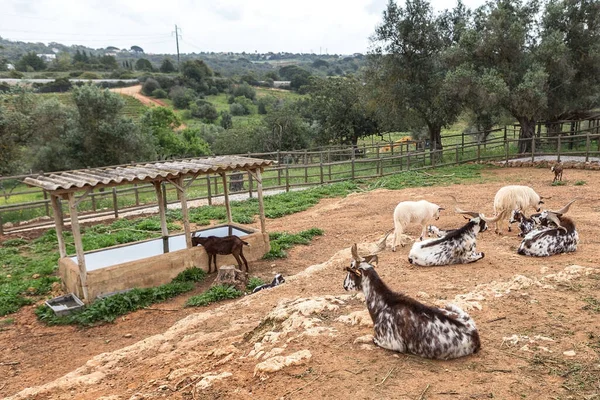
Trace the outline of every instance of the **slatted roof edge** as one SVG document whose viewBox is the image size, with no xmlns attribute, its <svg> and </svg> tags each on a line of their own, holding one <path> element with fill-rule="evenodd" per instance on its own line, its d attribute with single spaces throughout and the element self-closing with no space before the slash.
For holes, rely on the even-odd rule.
<svg viewBox="0 0 600 400">
<path fill-rule="evenodd" d="M 275 161 L 255 158 L 236 156 L 216 156 L 218 157 L 198 158 L 117 166 L 113 166 L 72 171 L 59 172 L 25 178 L 24 183 L 30 186 L 39 187 L 50 192 L 57 191 L 73 191 L 101 186 L 105 187 L 150 180 L 161 180 L 199 174 L 219 173 L 239 169 L 256 169 L 271 165 Z"/>
</svg>

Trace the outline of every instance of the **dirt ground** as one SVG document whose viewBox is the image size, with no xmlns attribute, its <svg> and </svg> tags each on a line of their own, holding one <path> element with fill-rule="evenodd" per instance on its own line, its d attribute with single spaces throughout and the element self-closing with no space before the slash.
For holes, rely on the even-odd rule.
<svg viewBox="0 0 600 400">
<path fill-rule="evenodd" d="M 154 105 L 161 106 L 167 106 L 162 100 L 146 96 L 141 93 L 142 85 L 136 85 L 132 86 L 120 88 L 114 88 L 110 89 L 110 91 L 125 95 L 131 96 L 137 99 L 145 105 L 150 106 Z"/>
<path fill-rule="evenodd" d="M 510 169 L 486 170 L 485 183 L 409 189 L 397 191 L 383 190 L 354 194 L 342 199 L 326 199 L 307 211 L 267 222 L 267 230 L 295 232 L 313 227 L 324 228 L 325 234 L 310 245 L 294 247 L 286 260 L 252 263 L 251 273 L 269 281 L 275 272 L 283 273 L 287 282 L 279 287 L 239 299 L 203 308 L 181 308 L 188 295 L 121 317 L 114 323 L 87 329 L 72 327 L 47 327 L 37 321 L 30 306 L 11 316 L 15 323 L 0 326 L 0 396 L 17 399 L 255 399 L 342 399 L 520 399 L 600 399 L 600 270 L 598 265 L 600 174 L 594 171 L 566 170 L 567 186 L 550 186 L 552 175 L 547 169 Z M 516 255 L 517 232 L 498 236 L 491 230 L 480 234 L 477 248 L 487 256 L 474 264 L 440 267 L 413 267 L 406 261 L 410 245 L 392 253 L 389 247 L 379 255 L 378 273 L 389 286 L 431 305 L 455 302 L 468 310 L 477 323 L 483 345 L 479 354 L 451 361 L 434 361 L 388 351 L 371 345 L 368 336 L 373 330 L 361 296 L 343 291 L 344 268 L 350 261 L 349 247 L 356 241 L 363 255 L 372 248 L 386 230 L 392 227 L 392 212 L 398 201 L 424 198 L 452 208 L 450 195 L 457 196 L 462 208 L 491 213 L 494 193 L 504 184 L 528 184 L 544 197 L 549 208 L 557 209 L 575 197 L 579 198 L 568 213 L 577 224 L 581 242 L 576 253 L 536 259 Z M 442 228 L 462 225 L 463 218 L 446 210 L 438 222 Z M 418 236 L 419 226 L 410 226 L 409 235 Z M 582 179 L 586 185 L 573 185 Z"/>
</svg>

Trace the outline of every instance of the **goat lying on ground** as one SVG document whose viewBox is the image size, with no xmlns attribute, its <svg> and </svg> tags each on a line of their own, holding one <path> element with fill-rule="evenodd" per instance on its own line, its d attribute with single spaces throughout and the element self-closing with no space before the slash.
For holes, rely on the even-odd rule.
<svg viewBox="0 0 600 400">
<path fill-rule="evenodd" d="M 241 260 L 243 260 L 245 267 L 247 273 L 249 270 L 248 264 L 243 254 L 243 245 L 250 246 L 247 242 L 243 241 L 239 237 L 234 235 L 222 237 L 210 236 L 206 237 L 196 236 L 192 233 L 192 245 L 195 246 L 201 245 L 204 247 L 209 259 L 208 272 L 211 273 L 211 261 L 214 260 L 215 272 L 218 270 L 216 259 L 217 254 L 222 255 L 227 255 L 232 254 L 235 258 L 238 264 L 239 269 L 242 270 L 242 265 Z"/>
<path fill-rule="evenodd" d="M 380 278 L 372 265 L 377 263 L 377 255 L 372 255 L 362 258 L 358 256 L 356 243 L 351 249 L 353 258 L 343 285 L 345 290 L 363 290 L 367 307 L 374 325 L 374 343 L 383 348 L 404 353 L 408 353 L 428 358 L 439 359 L 449 359 L 461 357 L 478 352 L 480 348 L 480 340 L 475 323 L 468 314 L 455 305 L 449 305 L 444 309 L 424 305 L 405 295 L 390 290 Z"/>
<path fill-rule="evenodd" d="M 456 211 L 463 214 L 467 214 L 472 217 L 467 224 L 458 229 L 448 231 L 446 235 L 441 238 L 428 239 L 414 244 L 409 253 L 408 259 L 410 263 L 422 266 L 435 266 L 470 263 L 478 260 L 484 258 L 484 252 L 476 253 L 476 238 L 478 233 L 487 230 L 487 222 L 494 222 L 496 217 L 489 219 L 482 214 L 464 211 L 457 208 Z"/>
<path fill-rule="evenodd" d="M 255 293 L 262 290 L 271 288 L 279 285 L 285 283 L 285 280 L 281 274 L 276 274 L 274 278 L 271 283 L 258 286 L 254 289 L 252 293 Z"/>
<path fill-rule="evenodd" d="M 558 181 L 556 180 L 562 181 L 563 167 L 561 163 L 557 163 L 551 167 L 551 171 L 554 172 L 554 177 L 553 182 Z"/>
<path fill-rule="evenodd" d="M 560 210 L 556 211 L 546 210 L 538 215 L 531 218 L 542 227 L 533 230 L 526 235 L 522 241 L 518 249 L 518 254 L 522 255 L 542 257 L 551 255 L 576 251 L 579 238 L 573 222 L 570 218 L 563 216 L 568 210 L 570 206 L 575 200 L 573 200 Z M 556 227 L 551 227 L 551 225 L 556 225 Z"/>
<path fill-rule="evenodd" d="M 396 207 L 393 214 L 394 222 L 394 234 L 393 238 L 392 251 L 396 251 L 396 247 L 400 243 L 402 247 L 406 244 L 403 239 L 404 234 L 403 233 L 405 228 L 411 223 L 416 223 L 422 225 L 422 230 L 420 240 L 425 236 L 428 224 L 432 220 L 438 220 L 441 212 L 444 208 L 424 200 L 419 201 L 408 201 L 400 202 Z"/>
<path fill-rule="evenodd" d="M 540 215 L 540 213 L 532 214 L 528 219 L 523 212 L 517 209 L 512 211 L 511 216 L 509 220 L 509 224 L 516 223 L 520 224 L 518 226 L 520 230 L 518 236 L 523 237 L 535 228 L 539 227 L 535 222 L 533 218 Z"/>
<path fill-rule="evenodd" d="M 500 188 L 494 197 L 494 210 L 495 214 L 498 218 L 495 224 L 495 232 L 500 234 L 502 229 L 501 225 L 503 220 L 508 218 L 510 213 L 515 209 L 524 210 L 529 208 L 533 208 L 539 213 L 541 205 L 544 203 L 539 195 L 531 188 L 527 186 L 511 185 Z M 509 222 L 508 230 L 510 233 L 511 227 Z"/>
</svg>

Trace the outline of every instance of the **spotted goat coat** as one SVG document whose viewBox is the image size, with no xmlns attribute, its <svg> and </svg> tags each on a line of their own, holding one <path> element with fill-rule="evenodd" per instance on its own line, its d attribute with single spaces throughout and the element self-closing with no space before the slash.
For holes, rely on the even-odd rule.
<svg viewBox="0 0 600 400">
<path fill-rule="evenodd" d="M 372 265 L 362 261 L 359 266 L 354 268 L 354 261 L 353 266 L 347 269 L 348 273 L 344 282 L 344 289 L 349 290 L 362 290 L 365 296 L 366 304 L 374 325 L 374 343 L 383 348 L 403 353 L 408 353 L 427 358 L 438 359 L 451 359 L 469 355 L 478 352 L 480 348 L 480 338 L 474 321 L 469 315 L 457 306 L 450 304 L 444 309 L 427 306 L 416 301 L 403 294 L 391 291 L 380 278 Z"/>
<path fill-rule="evenodd" d="M 471 220 L 461 228 L 449 231 L 446 235 L 441 238 L 428 239 L 414 244 L 409 252 L 408 261 L 412 264 L 423 266 L 436 266 L 458 264 L 471 263 L 484 258 L 484 252 L 476 253 L 476 238 L 478 233 L 487 230 L 487 223 L 479 217 L 469 219 Z"/>
<path fill-rule="evenodd" d="M 541 227 L 541 225 L 537 224 L 533 218 L 538 217 L 541 215 L 540 213 L 534 214 L 527 218 L 523 212 L 519 210 L 512 210 L 511 216 L 509 220 L 509 224 L 518 223 L 518 226 L 521 232 L 517 236 L 523 237 L 533 230 L 535 228 Z"/>
<path fill-rule="evenodd" d="M 535 223 L 541 226 L 528 233 L 523 239 L 517 251 L 521 255 L 540 257 L 550 256 L 556 254 L 572 252 L 576 251 L 579 240 L 578 233 L 572 220 L 567 217 L 562 216 L 558 217 L 562 227 L 548 227 L 552 224 L 548 219 L 548 212 L 544 211 L 538 216 L 531 216 Z"/>
</svg>

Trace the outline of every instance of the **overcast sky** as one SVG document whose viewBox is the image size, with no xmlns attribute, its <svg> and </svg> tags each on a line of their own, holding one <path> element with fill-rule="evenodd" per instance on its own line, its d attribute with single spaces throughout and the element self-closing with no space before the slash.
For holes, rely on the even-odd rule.
<svg viewBox="0 0 600 400">
<path fill-rule="evenodd" d="M 80 44 L 95 48 L 111 47 L 128 48 L 136 44 L 149 53 L 176 53 L 174 30 L 176 23 L 181 29 L 180 52 L 185 53 L 205 51 L 260 52 L 303 52 L 349 54 L 357 52 L 366 53 L 369 45 L 369 38 L 380 21 L 388 0 L 180 0 L 0 0 L 0 36 L 7 39 L 36 42 L 57 42 L 69 45 Z M 431 0 L 435 10 L 454 8 L 456 1 Z M 484 0 L 463 0 L 468 7 L 478 7 Z"/>
</svg>

